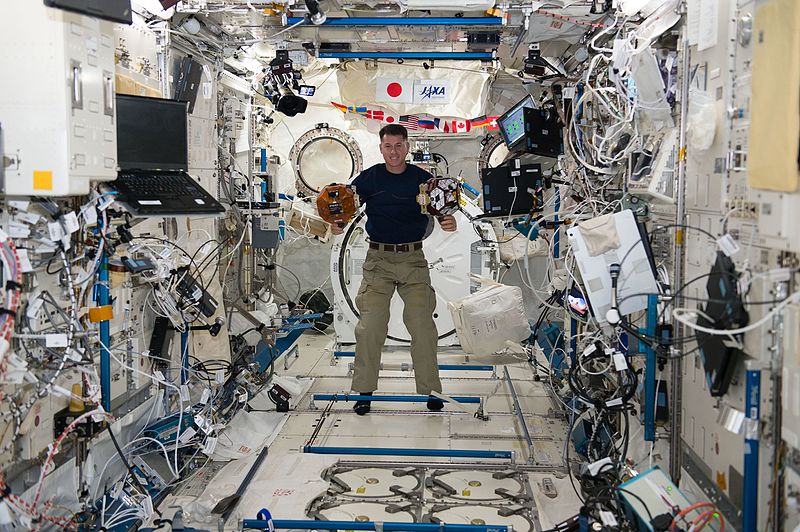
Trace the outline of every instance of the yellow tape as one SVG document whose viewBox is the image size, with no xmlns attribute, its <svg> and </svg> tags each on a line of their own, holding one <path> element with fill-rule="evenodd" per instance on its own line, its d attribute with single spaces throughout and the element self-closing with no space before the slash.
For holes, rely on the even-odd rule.
<svg viewBox="0 0 800 532">
<path fill-rule="evenodd" d="M 52 171 L 33 170 L 33 190 L 42 190 L 53 191 L 53 182 Z"/>
<path fill-rule="evenodd" d="M 103 321 L 110 321 L 113 317 L 113 309 L 111 305 L 104 305 L 106 306 L 95 307 L 89 308 L 89 314 L 88 314 L 90 322 L 95 323 Z"/>
</svg>

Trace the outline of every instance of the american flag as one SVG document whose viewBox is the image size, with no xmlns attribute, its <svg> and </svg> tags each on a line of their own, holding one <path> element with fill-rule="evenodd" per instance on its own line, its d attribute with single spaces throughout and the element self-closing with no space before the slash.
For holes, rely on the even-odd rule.
<svg viewBox="0 0 800 532">
<path fill-rule="evenodd" d="M 399 124 L 403 126 L 410 130 L 415 130 L 419 129 L 418 121 L 418 117 L 415 115 L 401 115 L 399 118 Z"/>
</svg>

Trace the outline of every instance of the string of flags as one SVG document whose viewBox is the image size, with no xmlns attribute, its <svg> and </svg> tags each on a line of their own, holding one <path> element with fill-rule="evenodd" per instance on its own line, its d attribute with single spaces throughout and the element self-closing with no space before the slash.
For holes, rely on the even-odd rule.
<svg viewBox="0 0 800 532">
<path fill-rule="evenodd" d="M 471 119 L 448 117 L 436 117 L 428 114 L 406 115 L 397 115 L 387 111 L 376 109 L 370 109 L 364 106 L 346 106 L 342 104 L 331 102 L 334 107 L 346 114 L 354 114 L 366 119 L 379 121 L 386 124 L 396 123 L 404 126 L 409 130 L 436 130 L 446 133 L 465 133 L 475 129 L 485 128 L 492 131 L 498 129 L 497 120 L 499 116 L 489 116 L 485 115 Z"/>
</svg>

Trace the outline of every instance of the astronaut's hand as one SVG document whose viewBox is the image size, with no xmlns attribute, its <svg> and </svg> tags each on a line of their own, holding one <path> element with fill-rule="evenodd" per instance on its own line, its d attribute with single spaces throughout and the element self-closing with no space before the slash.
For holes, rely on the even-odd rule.
<svg viewBox="0 0 800 532">
<path fill-rule="evenodd" d="M 445 215 L 437 218 L 441 228 L 447 232 L 455 232 L 457 228 L 457 225 L 455 217 L 451 215 Z"/>
</svg>

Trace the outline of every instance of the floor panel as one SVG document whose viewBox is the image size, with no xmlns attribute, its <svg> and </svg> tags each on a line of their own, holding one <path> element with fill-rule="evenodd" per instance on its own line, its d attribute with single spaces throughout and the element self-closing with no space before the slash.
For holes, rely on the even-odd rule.
<svg viewBox="0 0 800 532">
<path fill-rule="evenodd" d="M 332 359 L 333 346 L 328 336 L 308 333 L 302 337 L 295 352 L 287 360 L 276 363 L 276 373 L 283 376 L 314 377 L 310 392 L 297 402 L 288 420 L 270 447 L 267 459 L 257 472 L 225 529 L 235 530 L 239 518 L 253 518 L 261 508 L 269 508 L 276 519 L 306 519 L 309 503 L 316 505 L 339 504 L 327 500 L 329 483 L 322 478 L 323 471 L 337 463 L 375 463 L 397 468 L 416 467 L 422 464 L 443 464 L 437 467 L 465 467 L 469 470 L 506 470 L 510 465 L 526 471 L 526 488 L 532 495 L 536 508 L 530 529 L 547 528 L 574 513 L 580 505 L 564 474 L 563 453 L 566 425 L 564 419 L 555 415 L 548 382 L 536 381 L 528 363 L 514 355 L 468 356 L 450 349 L 439 355 L 439 364 L 478 364 L 495 366 L 495 372 L 441 371 L 444 394 L 483 397 L 485 418 L 475 418 L 478 405 L 465 404 L 462 411 L 449 404 L 439 413 L 428 412 L 424 403 L 375 403 L 369 415 L 357 416 L 352 410 L 352 402 L 310 401 L 314 393 L 349 393 L 351 379 L 348 373 L 352 358 Z M 427 449 L 482 451 L 514 451 L 513 460 L 437 457 L 309 454 L 301 451 L 316 430 L 313 446 L 321 447 Z M 495 508 L 468 501 L 471 491 L 461 489 L 462 500 L 435 499 L 449 509 L 440 511 L 449 520 L 471 522 L 487 512 L 491 519 L 499 519 Z M 384 370 L 380 375 L 378 393 L 388 395 L 416 395 L 413 374 L 409 371 Z M 226 491 L 219 486 L 236 489 L 239 478 L 224 474 L 214 478 L 198 501 Z M 505 378 L 505 366 L 511 377 L 533 446 L 532 457 L 514 408 L 514 402 Z M 382 360 L 389 366 L 410 362 L 409 351 L 401 346 L 385 349 Z M 384 510 L 374 504 L 348 504 L 339 512 L 366 512 L 360 517 L 380 516 Z M 542 495 L 539 484 L 545 476 L 553 481 L 559 493 L 555 500 Z M 427 507 L 414 509 L 418 518 Z M 352 351 L 352 347 L 343 347 L 342 351 Z"/>
</svg>

